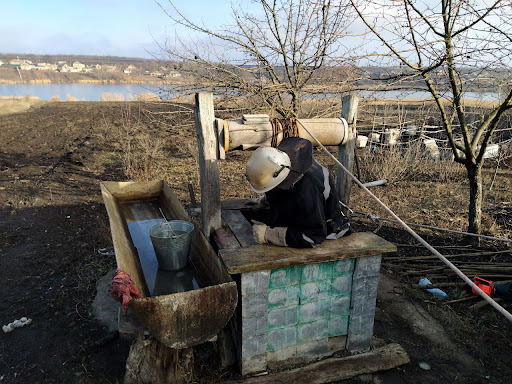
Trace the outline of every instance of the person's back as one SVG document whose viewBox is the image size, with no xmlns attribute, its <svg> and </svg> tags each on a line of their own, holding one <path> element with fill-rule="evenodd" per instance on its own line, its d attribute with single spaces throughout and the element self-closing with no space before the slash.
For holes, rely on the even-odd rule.
<svg viewBox="0 0 512 384">
<path fill-rule="evenodd" d="M 253 229 L 256 241 L 260 243 L 269 242 L 276 245 L 296 247 L 313 247 L 321 243 L 327 238 L 337 238 L 348 232 L 348 220 L 340 220 L 342 216 L 334 183 L 327 170 L 312 158 L 312 147 L 309 141 L 299 138 L 289 138 L 283 140 L 277 149 L 271 149 L 276 152 L 276 158 L 285 154 L 290 160 L 277 165 L 269 182 L 274 184 L 268 191 L 263 188 L 257 190 L 251 182 L 252 176 L 255 172 L 252 168 L 256 162 L 248 162 L 248 180 L 255 191 L 265 191 L 266 199 L 270 206 L 270 226 L 256 222 Z M 254 153 L 255 158 L 264 154 Z M 282 171 L 286 171 L 284 178 Z M 274 179 L 281 176 L 281 180 Z M 330 233 L 335 229 L 337 233 Z"/>
</svg>

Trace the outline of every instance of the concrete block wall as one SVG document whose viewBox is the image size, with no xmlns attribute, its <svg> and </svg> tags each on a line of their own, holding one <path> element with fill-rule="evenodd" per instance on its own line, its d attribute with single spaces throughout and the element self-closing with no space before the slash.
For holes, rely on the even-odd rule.
<svg viewBox="0 0 512 384">
<path fill-rule="evenodd" d="M 256 373 L 271 368 L 282 368 L 287 365 L 305 363 L 330 355 L 339 350 L 350 347 L 352 351 L 359 351 L 368 347 L 373 334 L 373 324 L 380 260 L 380 256 L 375 256 L 295 266 L 271 270 L 246 273 L 241 275 L 242 320 L 242 352 L 241 360 L 242 374 Z"/>
<path fill-rule="evenodd" d="M 267 349 L 267 332 L 268 294 L 269 281 L 270 271 L 257 271 L 255 272 L 245 273 L 241 275 L 241 291 L 242 311 L 241 318 L 242 337 L 241 356 L 240 360 L 241 364 L 241 373 L 244 375 L 257 372 L 265 371 L 267 367 L 266 353 Z"/>
<path fill-rule="evenodd" d="M 352 280 L 351 305 L 350 309 L 349 328 L 346 348 L 351 352 L 364 352 L 370 349 L 373 334 L 373 330 L 378 283 L 381 260 L 381 255 L 356 258 Z"/>
</svg>

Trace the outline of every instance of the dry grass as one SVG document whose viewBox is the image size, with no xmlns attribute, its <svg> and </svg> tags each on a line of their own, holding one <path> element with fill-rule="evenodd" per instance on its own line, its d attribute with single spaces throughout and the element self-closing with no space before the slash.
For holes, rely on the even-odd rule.
<svg viewBox="0 0 512 384">
<path fill-rule="evenodd" d="M 125 101 L 124 95 L 120 93 L 115 93 L 105 92 L 100 95 L 100 101 Z"/>
<path fill-rule="evenodd" d="M 453 181 L 464 180 L 466 176 L 465 168 L 461 165 L 450 160 L 444 160 L 434 161 L 430 160 L 428 154 L 417 146 L 402 146 L 397 145 L 389 147 L 382 147 L 377 151 L 363 150 L 359 150 L 357 154 L 358 156 L 361 179 L 364 183 L 376 180 L 385 179 L 391 182 L 403 181 L 424 180 Z"/>
</svg>

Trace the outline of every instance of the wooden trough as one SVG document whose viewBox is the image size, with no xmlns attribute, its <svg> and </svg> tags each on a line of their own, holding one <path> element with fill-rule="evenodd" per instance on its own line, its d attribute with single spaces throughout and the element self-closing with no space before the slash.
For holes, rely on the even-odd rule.
<svg viewBox="0 0 512 384">
<path fill-rule="evenodd" d="M 145 328 L 157 339 L 167 347 L 175 349 L 183 349 L 208 341 L 219 333 L 232 316 L 237 304 L 237 286 L 225 269 L 207 240 L 198 228 L 194 229 L 191 248 L 189 265 L 180 273 L 159 270 L 146 229 L 163 218 L 159 212 L 161 208 L 168 220 L 190 220 L 189 216 L 169 186 L 163 180 L 149 182 L 101 182 L 102 194 L 109 217 L 117 264 L 119 268 L 128 273 L 135 282 L 135 286 L 142 298 L 131 300 L 129 307 Z M 177 284 L 173 279 L 181 279 Z"/>
</svg>

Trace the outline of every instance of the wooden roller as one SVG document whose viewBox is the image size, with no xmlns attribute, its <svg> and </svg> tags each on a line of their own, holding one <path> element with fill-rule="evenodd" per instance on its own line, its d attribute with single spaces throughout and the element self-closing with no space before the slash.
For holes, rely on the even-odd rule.
<svg viewBox="0 0 512 384">
<path fill-rule="evenodd" d="M 273 131 L 270 121 L 265 122 L 253 123 L 243 120 L 229 121 L 217 119 L 220 153 L 233 149 L 241 148 L 244 149 L 254 149 L 261 146 L 271 146 Z M 346 141 L 348 137 L 348 125 L 346 120 L 342 118 L 320 118 L 316 119 L 297 119 L 298 133 L 299 137 L 309 140 L 315 146 L 319 145 L 306 131 L 306 129 L 319 140 L 322 145 L 343 145 Z M 277 138 L 277 143 L 281 142 L 283 138 L 283 132 L 279 132 Z"/>
</svg>

